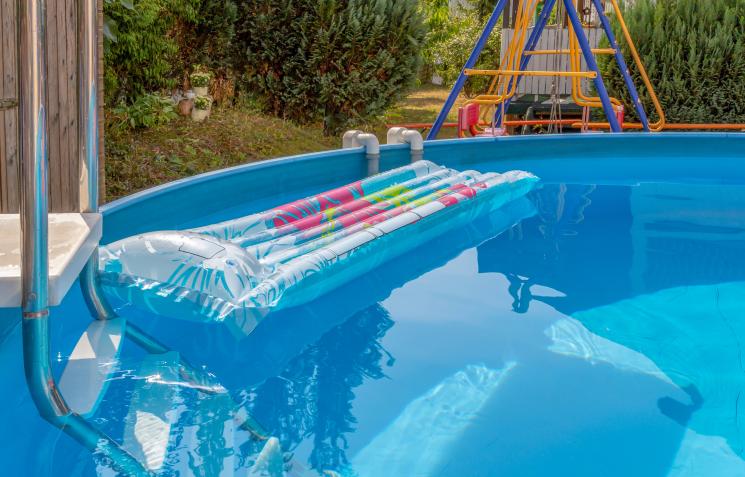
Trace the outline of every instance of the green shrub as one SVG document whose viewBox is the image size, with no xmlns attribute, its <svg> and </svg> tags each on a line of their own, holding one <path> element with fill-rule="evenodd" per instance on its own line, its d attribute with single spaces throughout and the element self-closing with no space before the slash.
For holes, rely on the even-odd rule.
<svg viewBox="0 0 745 477">
<path fill-rule="evenodd" d="M 688 123 L 715 122 L 745 122 L 745 0 L 638 0 L 625 11 L 626 22 L 664 109 L 668 121 Z M 611 93 L 620 98 L 628 105 L 632 104 L 617 68 L 611 57 L 602 57 L 600 63 L 604 79 Z M 614 30 L 619 39 L 648 113 L 653 112 L 653 106 L 632 61 L 629 50 L 616 23 Z"/>
<path fill-rule="evenodd" d="M 171 89 L 181 86 L 193 64 L 202 64 L 213 70 L 219 71 L 223 78 L 228 74 L 236 11 L 235 3 L 230 0 L 105 0 L 105 80 L 107 104 L 131 103 L 146 92 Z"/>
<path fill-rule="evenodd" d="M 112 110 L 107 122 L 107 128 L 112 128 L 118 131 L 130 129 L 140 129 L 149 128 L 168 123 L 178 117 L 174 102 L 169 98 L 151 94 L 146 94 L 141 96 L 130 105 L 120 105 Z"/>
<path fill-rule="evenodd" d="M 187 71 L 191 65 L 200 64 L 215 72 L 217 77 L 224 77 L 229 75 L 232 58 L 232 44 L 235 34 L 235 23 L 237 19 L 237 7 L 234 0 L 199 0 L 195 19 L 182 19 L 175 33 L 181 57 L 181 62 Z"/>
<path fill-rule="evenodd" d="M 180 17 L 191 21 L 196 18 L 196 7 L 200 0 L 137 0 L 131 3 L 126 0 L 106 0 L 105 11 L 111 34 L 105 42 L 105 87 L 107 103 L 114 104 L 124 101 L 130 103 L 147 92 L 173 88 L 178 84 L 179 76 L 178 68 L 179 49 L 171 34 Z"/>
<path fill-rule="evenodd" d="M 236 69 L 242 76 L 244 90 L 258 93 L 265 110 L 281 117 L 304 123 L 322 119 L 326 134 L 334 134 L 353 123 L 366 120 L 381 114 L 414 85 L 421 62 L 421 47 L 426 32 L 416 0 L 239 0 L 239 19 L 236 29 Z"/>
</svg>

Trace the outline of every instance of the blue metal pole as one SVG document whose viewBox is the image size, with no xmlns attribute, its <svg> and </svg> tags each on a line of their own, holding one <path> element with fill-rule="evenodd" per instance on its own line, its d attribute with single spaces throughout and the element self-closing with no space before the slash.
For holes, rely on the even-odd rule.
<svg viewBox="0 0 745 477">
<path fill-rule="evenodd" d="M 585 33 L 574 4 L 573 0 L 563 0 L 568 15 L 582 50 L 584 58 L 588 65 L 589 69 L 598 74 L 594 80 L 595 87 L 601 100 L 606 117 L 612 132 L 622 132 L 622 128 L 619 124 L 617 117 L 601 75 L 590 45 Z"/>
<path fill-rule="evenodd" d="M 555 6 L 556 0 L 546 0 L 540 16 L 526 44 L 525 51 L 529 51 L 534 50 L 549 20 L 551 12 Z M 496 108 L 495 117 L 495 124 L 501 124 L 502 120 L 502 109 L 506 114 L 513 98 L 508 98 L 504 103 L 503 108 Z M 523 54 L 520 66 L 520 71 L 525 71 L 529 65 L 532 56 Z M 511 78 L 509 86 L 510 90 L 513 86 L 513 81 L 518 82 L 514 87 L 518 88 L 523 76 L 519 76 L 516 78 Z"/>
<path fill-rule="evenodd" d="M 632 79 L 630 71 L 625 61 L 619 45 L 613 32 L 609 20 L 604 11 L 602 2 L 599 0 L 592 0 L 597 10 L 602 25 L 611 46 L 615 51 L 614 55 L 622 75 L 625 83 L 634 103 L 635 108 L 645 131 L 649 132 L 649 123 L 647 115 L 643 105 L 639 97 L 638 92 Z"/>
<path fill-rule="evenodd" d="M 480 37 L 460 74 L 438 116 L 428 134 L 426 140 L 432 140 L 436 139 L 439 132 L 466 82 L 467 78 L 465 70 L 474 67 L 493 30 L 507 3 L 507 0 L 499 0 L 494 9 L 482 32 Z"/>
</svg>

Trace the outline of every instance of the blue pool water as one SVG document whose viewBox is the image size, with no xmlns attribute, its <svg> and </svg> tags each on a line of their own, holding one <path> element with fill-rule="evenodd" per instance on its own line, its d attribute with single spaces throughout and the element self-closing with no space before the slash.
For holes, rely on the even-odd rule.
<svg viewBox="0 0 745 477">
<path fill-rule="evenodd" d="M 278 438 L 287 461 L 287 475 L 394 476 L 745 476 L 745 368 L 745 181 L 731 176 L 725 181 L 696 177 L 667 180 L 592 179 L 559 180 L 548 173 L 543 187 L 526 198 L 414 249 L 411 253 L 301 308 L 286 310 L 269 317 L 248 337 L 225 325 L 159 318 L 125 305 L 120 313 L 173 351 L 162 355 L 148 355 L 131 343 L 125 343 L 121 360 L 93 422 L 145 460 L 161 468 L 159 475 L 245 476 L 265 443 L 247 429 Z M 0 376 L 7 385 L 0 396 L 0 459 L 7 476 L 113 476 L 114 470 L 36 416 L 23 381 L 20 328 L 9 314 L 0 315 Z M 55 313 L 55 369 L 60 372 L 88 318 L 77 289 Z M 244 207 L 201 214 L 181 224 L 191 226 L 245 213 L 272 204 L 252 203 Z M 141 452 L 144 445 L 167 440 L 165 451 Z M 482 161 L 480 170 L 506 170 L 501 161 Z M 179 367 L 185 359 L 198 377 L 190 380 Z M 240 426 L 247 412 L 257 424 Z"/>
</svg>

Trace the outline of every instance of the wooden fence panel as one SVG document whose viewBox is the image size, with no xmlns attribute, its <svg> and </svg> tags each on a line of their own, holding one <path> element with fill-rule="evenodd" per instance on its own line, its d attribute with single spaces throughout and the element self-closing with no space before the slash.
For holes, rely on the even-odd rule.
<svg viewBox="0 0 745 477">
<path fill-rule="evenodd" d="M 78 95 L 77 90 L 77 0 L 52 0 L 47 3 L 47 109 L 49 129 L 49 153 L 50 209 L 55 212 L 76 211 L 78 206 L 79 182 L 79 168 L 77 126 Z M 16 0 L 0 0 L 0 213 L 18 212 L 20 180 L 18 133 L 18 108 L 12 105 L 18 103 Z M 100 178 L 103 185 L 103 139 L 100 140 Z M 102 32 L 102 0 L 99 0 L 99 32 Z M 103 133 L 103 110 L 101 106 L 99 129 Z M 102 85 L 99 89 L 99 105 L 103 104 Z M 102 40 L 99 44 L 99 55 L 102 59 Z M 105 196 L 102 188 L 101 199 Z M 103 64 L 99 60 L 100 70 Z"/>
<path fill-rule="evenodd" d="M 18 190 L 17 186 L 19 177 L 18 124 L 17 96 L 16 59 L 16 0 L 0 0 L 0 102 L 0 166 L 0 211 L 15 211 L 18 207 Z"/>
</svg>

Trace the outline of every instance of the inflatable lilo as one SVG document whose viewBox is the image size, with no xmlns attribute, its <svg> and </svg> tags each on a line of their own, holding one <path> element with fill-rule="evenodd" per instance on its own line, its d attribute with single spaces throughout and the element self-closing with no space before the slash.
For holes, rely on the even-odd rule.
<svg viewBox="0 0 745 477">
<path fill-rule="evenodd" d="M 418 162 L 321 194 L 284 205 L 268 211 L 188 231 L 161 231 L 127 238 L 104 247 L 101 252 L 100 269 L 103 283 L 109 291 L 124 301 L 145 307 L 161 315 L 217 321 L 236 319 L 244 330 L 256 325 L 269 311 L 305 303 L 363 274 L 368 270 L 415 247 L 420 243 L 466 223 L 478 215 L 495 209 L 526 194 L 535 187 L 539 179 L 528 172 L 514 171 L 502 174 L 471 171 L 460 172 L 438 166 L 428 161 Z"/>
</svg>

